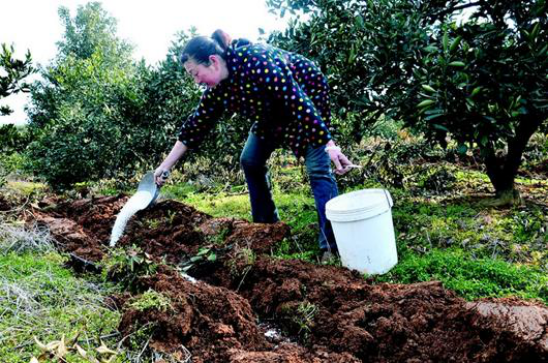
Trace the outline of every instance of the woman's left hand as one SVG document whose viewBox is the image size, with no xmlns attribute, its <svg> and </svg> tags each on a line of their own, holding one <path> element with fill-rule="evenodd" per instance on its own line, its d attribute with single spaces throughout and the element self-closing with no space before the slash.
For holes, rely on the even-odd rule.
<svg viewBox="0 0 548 363">
<path fill-rule="evenodd" d="M 341 151 L 340 147 L 336 146 L 332 140 L 327 143 L 326 148 L 325 149 L 335 166 L 335 173 L 339 175 L 344 175 L 353 168 L 356 167 Z"/>
</svg>

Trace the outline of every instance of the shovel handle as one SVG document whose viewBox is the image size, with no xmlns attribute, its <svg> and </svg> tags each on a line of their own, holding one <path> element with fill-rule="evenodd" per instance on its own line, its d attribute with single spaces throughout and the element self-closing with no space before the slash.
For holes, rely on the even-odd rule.
<svg viewBox="0 0 548 363">
<path fill-rule="evenodd" d="M 170 172 L 166 170 L 167 171 L 164 171 L 161 175 L 161 179 L 164 181 L 166 181 L 169 176 L 170 176 Z"/>
</svg>

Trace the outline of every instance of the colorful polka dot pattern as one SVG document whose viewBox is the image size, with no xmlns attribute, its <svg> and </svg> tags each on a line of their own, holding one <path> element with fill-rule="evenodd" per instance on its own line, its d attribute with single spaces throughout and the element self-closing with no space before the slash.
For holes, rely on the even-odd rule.
<svg viewBox="0 0 548 363">
<path fill-rule="evenodd" d="M 273 138 L 281 146 L 287 146 L 298 156 L 304 155 L 307 146 L 317 147 L 326 144 L 331 138 L 330 128 L 329 91 L 326 79 L 317 66 L 311 61 L 302 56 L 271 47 L 258 44 L 236 47 L 234 41 L 227 51 L 226 59 L 229 72 L 229 77 L 218 85 L 205 91 L 195 112 L 189 117 L 180 130 L 179 140 L 189 147 L 194 148 L 200 143 L 223 115 L 237 113 L 254 122 L 251 131 L 261 138 Z"/>
</svg>

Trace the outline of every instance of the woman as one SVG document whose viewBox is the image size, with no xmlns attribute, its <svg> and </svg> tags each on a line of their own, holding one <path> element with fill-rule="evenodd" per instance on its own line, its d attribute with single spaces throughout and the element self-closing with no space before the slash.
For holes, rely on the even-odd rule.
<svg viewBox="0 0 548 363">
<path fill-rule="evenodd" d="M 159 185 L 163 184 L 162 174 L 170 169 L 189 148 L 196 148 L 223 115 L 228 116 L 238 113 L 254 122 L 241 155 L 240 160 L 249 189 L 253 221 L 263 223 L 275 223 L 280 219 L 272 197 L 266 162 L 277 147 L 289 147 L 298 158 L 303 157 L 309 177 L 318 213 L 320 230 L 319 237 L 320 248 L 324 253 L 322 260 L 331 256 L 337 249 L 331 225 L 325 215 L 325 202 L 338 195 L 336 182 L 332 174 L 330 160 L 335 164 L 337 174 L 345 174 L 352 165 L 332 139 L 329 129 L 330 119 L 328 85 L 325 77 L 314 63 L 302 56 L 269 46 L 251 43 L 243 39 L 232 41 L 222 30 L 218 30 L 210 37 L 195 37 L 185 45 L 181 59 L 186 70 L 194 79 L 196 83 L 207 86 L 195 111 L 181 127 L 178 140 L 168 156 L 155 171 L 156 180 Z"/>
</svg>

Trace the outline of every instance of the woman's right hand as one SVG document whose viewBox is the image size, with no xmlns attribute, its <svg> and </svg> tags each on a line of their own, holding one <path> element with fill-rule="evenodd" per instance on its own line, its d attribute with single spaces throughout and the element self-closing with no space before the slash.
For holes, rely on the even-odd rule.
<svg viewBox="0 0 548 363">
<path fill-rule="evenodd" d="M 158 186 L 162 186 L 165 182 L 169 175 L 169 170 L 177 161 L 188 149 L 181 141 L 177 141 L 169 154 L 156 170 L 155 169 L 154 175 L 155 181 Z"/>
<path fill-rule="evenodd" d="M 155 181 L 158 186 L 162 186 L 165 182 L 169 176 L 169 170 L 162 166 L 160 166 L 155 170 L 154 175 L 154 177 Z"/>
</svg>

